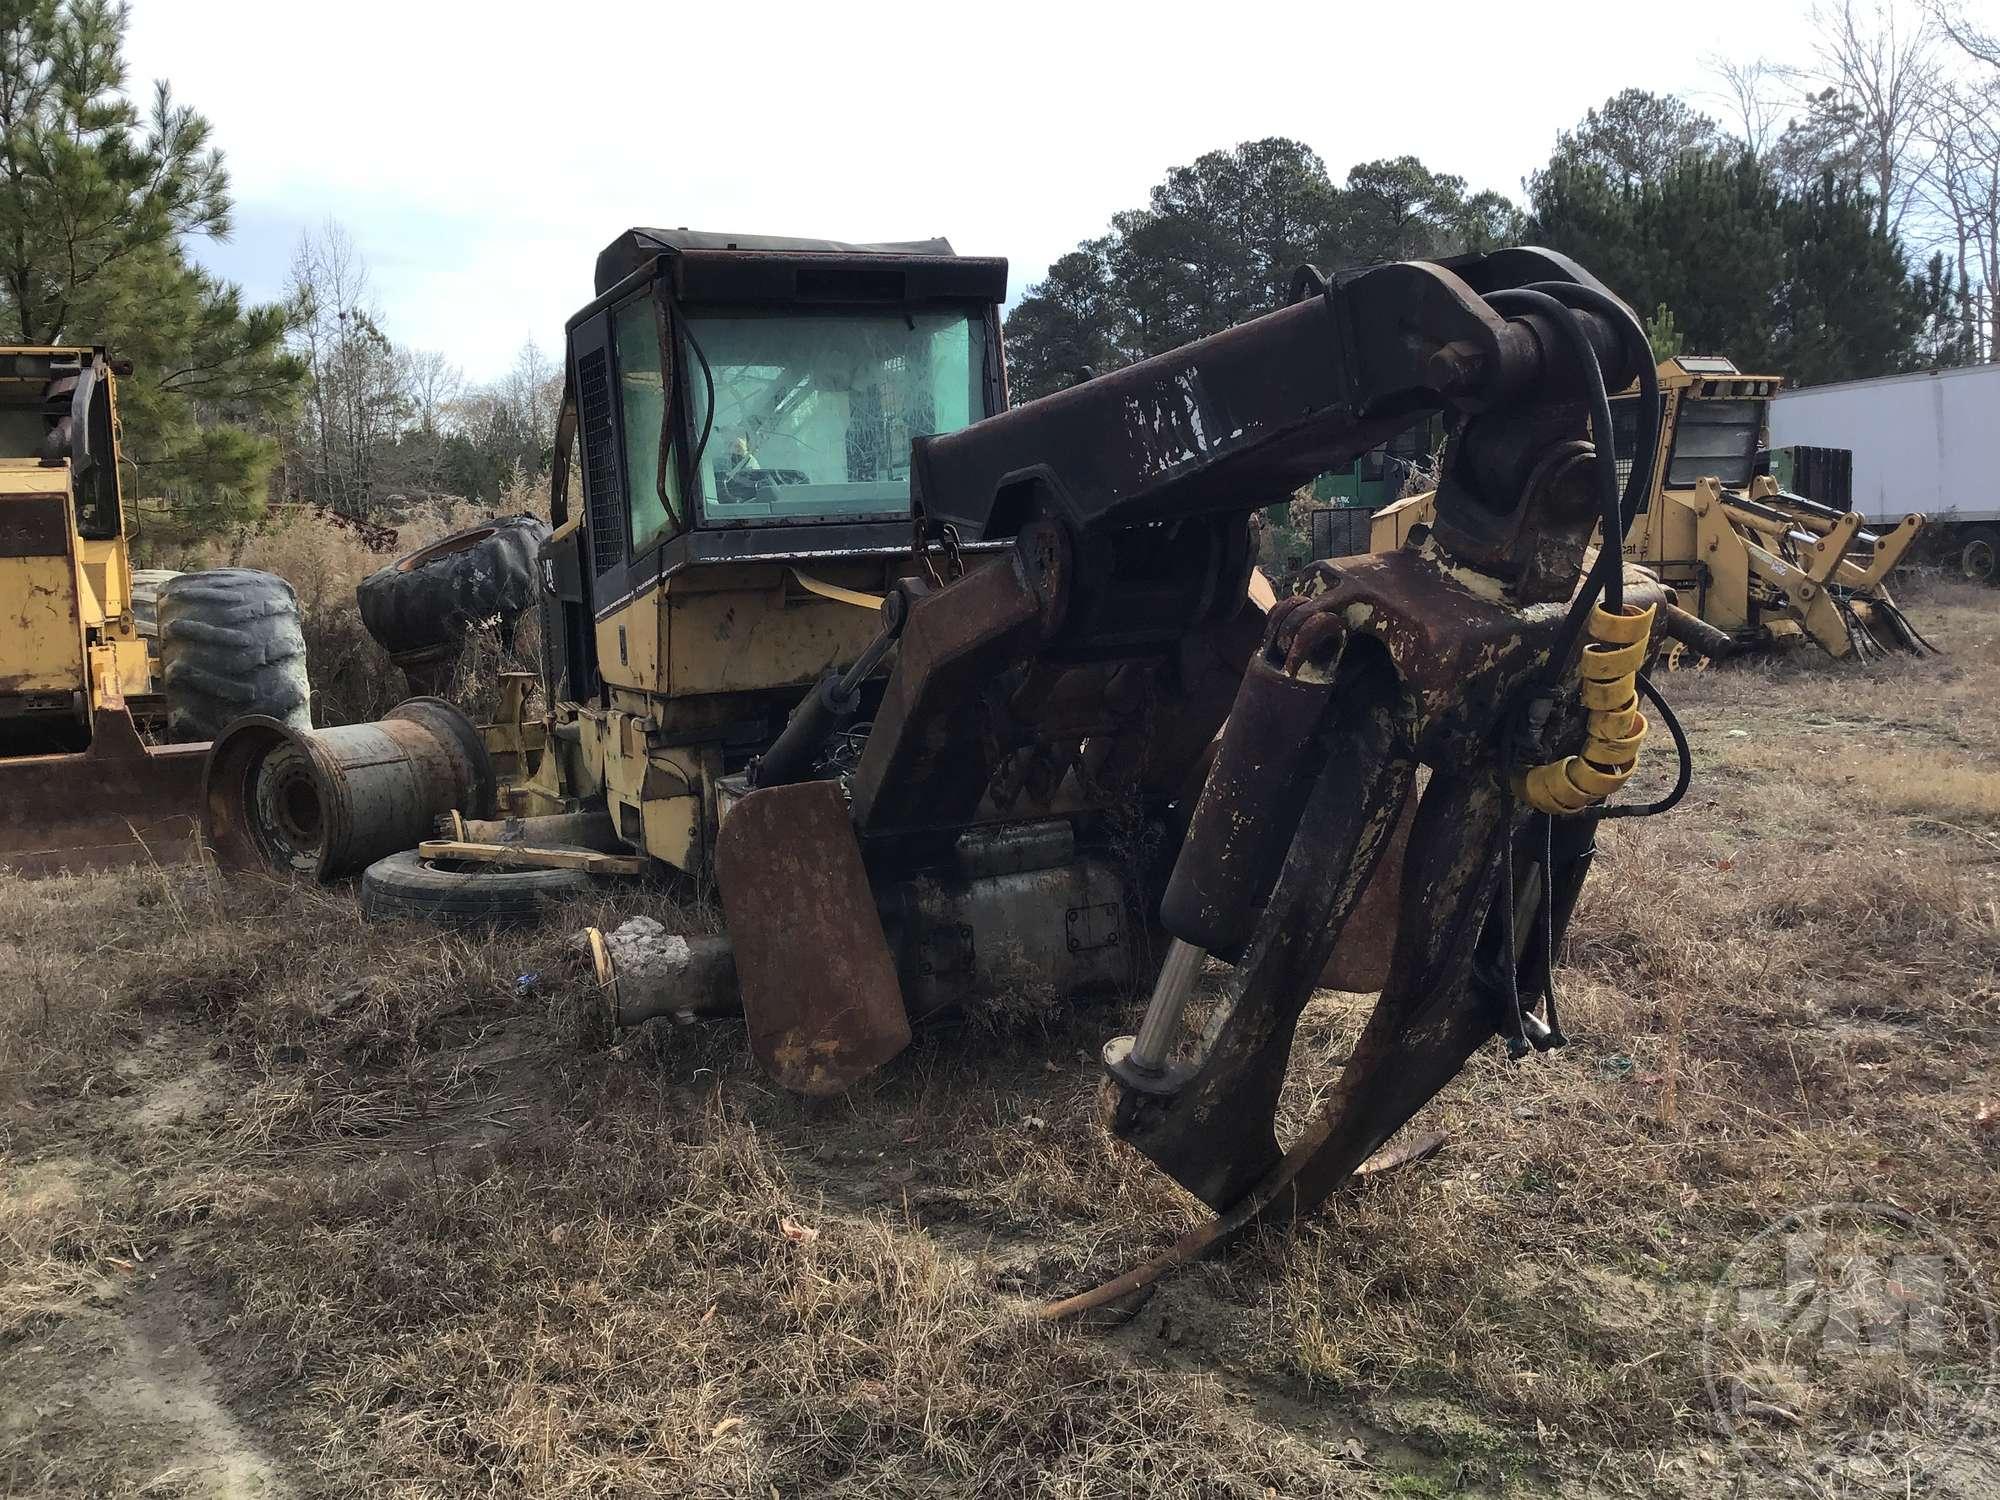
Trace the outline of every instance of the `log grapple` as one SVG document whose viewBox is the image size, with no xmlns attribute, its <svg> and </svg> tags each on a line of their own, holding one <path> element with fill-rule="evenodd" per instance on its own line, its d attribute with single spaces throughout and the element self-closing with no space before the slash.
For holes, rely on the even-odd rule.
<svg viewBox="0 0 2000 1500">
<path fill-rule="evenodd" d="M 1072 672 L 1139 663 L 1174 658 L 1243 599 L 1248 514 L 1434 411 L 1450 429 L 1434 519 L 1397 552 L 1320 563 L 1298 595 L 1273 604 L 1247 660 L 1156 907 L 1164 952 L 1142 1024 L 1103 1049 L 1118 1095 L 1113 1130 L 1220 1215 L 1153 1263 L 1049 1311 L 1060 1316 L 1106 1305 L 1254 1224 L 1280 1223 L 1321 1203 L 1497 1034 L 1517 1053 L 1562 1043 L 1550 973 L 1603 817 L 1661 809 L 1604 805 L 1629 776 L 1648 723 L 1638 701 L 1663 586 L 1591 541 L 1623 530 L 1604 396 L 1653 370 L 1632 314 L 1569 260 L 1518 248 L 1453 262 L 1382 265 L 1328 279 L 1304 271 L 1292 305 L 1197 343 L 914 446 L 918 526 L 948 552 L 1001 543 L 1001 556 L 936 585 L 905 584 L 894 665 L 850 781 L 851 828 L 873 863 L 887 844 L 976 823 L 1035 736 L 1018 685 L 1000 702 L 994 683 L 1040 682 L 1049 703 Z M 1346 987 L 1380 994 L 1324 1111 L 1288 1148 L 1273 1123 L 1297 1021 L 1332 964 Z M 1079 743 L 1082 763 L 1168 764 L 1173 731 L 1156 723 L 1138 734 L 1111 726 Z M 719 874 L 731 920 L 772 887 L 735 871 L 768 865 L 769 850 L 730 850 L 741 806 L 722 829 Z M 746 1009 L 800 1012 L 795 965 L 748 963 L 737 938 Z M 1220 1003 L 1201 1038 L 1183 1036 L 1183 1007 L 1209 957 L 1230 964 Z M 847 879 L 853 925 L 871 931 L 864 882 Z M 1216 723 L 1197 714 L 1180 727 L 1207 742 Z"/>
</svg>

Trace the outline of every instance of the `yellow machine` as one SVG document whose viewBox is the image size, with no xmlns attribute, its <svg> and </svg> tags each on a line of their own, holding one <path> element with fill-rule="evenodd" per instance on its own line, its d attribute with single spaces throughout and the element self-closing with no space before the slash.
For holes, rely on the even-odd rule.
<svg viewBox="0 0 2000 1500">
<path fill-rule="evenodd" d="M 1712 656 L 1794 634 L 1808 637 L 1836 658 L 1878 655 L 1887 648 L 1922 649 L 1884 584 L 1919 534 L 1924 517 L 1913 514 L 1883 532 L 1869 530 L 1859 512 L 1842 512 L 1781 490 L 1773 478 L 1755 473 L 1770 403 L 1782 383 L 1777 377 L 1741 374 L 1725 357 L 1677 356 L 1658 365 L 1661 424 L 1658 457 L 1624 539 L 1625 560 L 1645 566 L 1676 590 L 1683 609 L 1711 631 L 1681 624 L 1683 641 Z M 1414 526 L 1430 522 L 1434 497 L 1429 493 L 1405 498 L 1375 513 L 1370 550 L 1380 552 L 1401 547 Z M 1637 434 L 1640 396 L 1636 387 L 1611 401 L 1613 434 L 1624 471 Z"/>
<path fill-rule="evenodd" d="M 541 550 L 553 587 L 542 618 L 551 700 L 561 706 L 553 753 L 534 761 L 540 773 L 514 792 L 516 811 L 546 813 L 601 794 L 622 840 L 688 875 L 707 876 L 724 777 L 769 751 L 795 705 L 829 670 L 856 662 L 881 629 L 883 600 L 910 570 L 910 439 L 960 428 L 1004 407 L 997 312 L 1005 286 L 1005 262 L 955 256 L 946 242 L 872 246 L 635 229 L 599 256 L 597 299 L 569 322 L 570 393 L 558 437 L 556 531 Z M 580 460 L 583 496 L 561 492 L 572 444 Z"/>
<path fill-rule="evenodd" d="M 617 1021 L 741 1011 L 751 1051 L 777 1084 L 816 1098 L 838 1094 L 896 1057 L 925 1018 L 967 1000 L 1150 995 L 1133 1031 L 1105 1041 L 1111 1132 L 1217 1213 L 1149 1263 L 1043 1312 L 1061 1318 L 1126 1302 L 1175 1266 L 1324 1203 L 1494 1036 L 1516 1057 L 1563 1045 L 1555 966 L 1604 821 L 1670 812 L 1695 771 L 1688 738 L 1651 676 L 1670 590 L 1590 540 L 1622 524 L 1612 445 L 1587 443 L 1586 410 L 1655 367 L 1639 320 L 1579 265 L 1533 247 L 1327 276 L 1302 267 L 1293 304 L 1040 400 L 1008 408 L 997 333 L 1005 264 L 952 255 L 948 244 L 882 245 L 634 230 L 599 258 L 596 299 L 571 320 L 549 539 L 540 548 L 544 707 L 532 715 L 518 689 L 487 732 L 435 699 L 416 698 L 377 723 L 307 731 L 241 719 L 216 740 L 205 802 L 217 856 L 232 865 L 360 878 L 364 915 L 474 923 L 522 918 L 609 875 L 666 874 L 719 895 L 726 932 L 680 937 L 643 913 L 588 940 Z M 1286 600 L 1257 590 L 1250 515 L 1436 414 L 1449 434 L 1422 544 L 1318 566 Z M 1298 1021 L 1329 968 L 1378 997 L 1316 1119 L 1281 1143 L 1278 1113 Z M 1674 788 L 1654 802 L 1626 795 L 1653 727 L 1677 760 Z M 1632 450 L 1650 474 L 1660 435 L 1649 420 Z M 1197 1024 L 1187 1010 L 1208 973 L 1220 990 Z"/>
<path fill-rule="evenodd" d="M 132 614 L 132 581 L 120 490 L 115 375 L 101 348 L 0 348 L 0 596 L 9 602 L 0 622 L 0 863 L 30 871 L 90 867 L 172 855 L 189 842 L 205 745 L 151 749 L 141 739 L 132 714 L 159 708 L 153 665 Z"/>
</svg>

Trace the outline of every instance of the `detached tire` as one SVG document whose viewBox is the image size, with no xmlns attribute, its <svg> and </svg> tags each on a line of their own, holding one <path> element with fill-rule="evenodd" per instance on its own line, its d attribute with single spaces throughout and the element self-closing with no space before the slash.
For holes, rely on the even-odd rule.
<svg viewBox="0 0 2000 1500">
<path fill-rule="evenodd" d="M 362 621 L 372 637 L 393 657 L 434 652 L 456 644 L 467 630 L 494 617 L 508 623 L 537 602 L 537 555 L 550 527 L 534 517 L 523 515 L 493 520 L 451 535 L 400 558 L 365 578 L 356 589 Z"/>
<path fill-rule="evenodd" d="M 1960 573 L 1969 581 L 1988 584 L 2000 584 L 2000 529 L 1981 526 L 1966 529 L 1958 535 Z"/>
<path fill-rule="evenodd" d="M 527 867 L 514 869 L 477 865 L 444 866 L 425 860 L 414 850 L 390 855 L 371 864 L 361 877 L 360 902 L 363 917 L 375 921 L 423 919 L 449 928 L 529 924 L 544 915 L 551 904 L 572 899 L 591 890 L 590 876 L 578 870 Z"/>
<path fill-rule="evenodd" d="M 298 601 L 290 584 L 272 574 L 240 567 L 179 574 L 160 585 L 157 606 L 158 643 L 170 738 L 180 741 L 215 739 L 233 721 L 250 714 L 268 716 L 296 729 L 310 729 L 310 692 Z"/>
</svg>

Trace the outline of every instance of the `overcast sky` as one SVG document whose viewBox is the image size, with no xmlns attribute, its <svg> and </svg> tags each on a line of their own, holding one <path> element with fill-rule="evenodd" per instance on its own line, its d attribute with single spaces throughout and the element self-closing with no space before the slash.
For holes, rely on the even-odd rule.
<svg viewBox="0 0 2000 1500">
<path fill-rule="evenodd" d="M 1675 0 L 1672 5 L 1474 3 L 1286 5 L 1240 0 L 1201 5 L 989 4 L 659 0 L 355 1 L 312 7 L 259 0 L 134 0 L 128 58 L 135 89 L 158 77 L 211 119 L 234 178 L 235 238 L 197 253 L 260 299 L 280 295 L 291 250 L 303 228 L 336 218 L 369 261 L 388 334 L 400 344 L 443 350 L 476 381 L 502 373 L 526 338 L 557 349 L 564 319 L 589 298 L 596 250 L 634 223 L 868 240 L 947 235 L 961 252 L 1008 256 L 1014 295 L 1116 210 L 1139 205 L 1166 168 L 1244 139 L 1287 134 L 1316 148 L 1337 180 L 1353 162 L 1404 153 L 1515 197 L 1560 130 L 1618 88 L 1703 89 L 1705 56 L 1799 56 L 1808 0 Z"/>
</svg>

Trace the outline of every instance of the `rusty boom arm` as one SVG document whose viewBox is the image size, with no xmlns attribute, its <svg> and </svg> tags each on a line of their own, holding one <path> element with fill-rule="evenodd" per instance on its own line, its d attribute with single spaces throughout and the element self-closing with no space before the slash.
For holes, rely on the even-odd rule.
<svg viewBox="0 0 2000 1500">
<path fill-rule="evenodd" d="M 1024 758 L 1057 725 L 1078 768 L 1127 767 L 1126 783 L 1157 794 L 1188 778 L 1228 712 L 1158 914 L 1172 941 L 1141 1028 L 1106 1045 L 1106 1065 L 1121 1089 L 1114 1130 L 1221 1214 L 1154 1264 L 1053 1311 L 1099 1306 L 1256 1222 L 1281 1221 L 1322 1201 L 1497 1033 L 1519 1051 L 1560 1043 L 1550 964 L 1589 862 L 1598 811 L 1546 818 L 1517 799 L 1520 771 L 1580 747 L 1586 729 L 1574 686 L 1584 617 L 1598 598 L 1629 614 L 1664 596 L 1649 574 L 1624 575 L 1614 545 L 1586 578 L 1586 548 L 1600 522 L 1620 519 L 1612 459 L 1587 441 L 1605 397 L 1652 369 L 1643 334 L 1629 313 L 1574 263 L 1547 251 L 1515 249 L 1449 262 L 1384 265 L 1324 279 L 1303 273 L 1298 301 L 1258 319 L 951 434 L 917 440 L 912 462 L 920 525 L 948 548 L 1004 542 L 1000 555 L 939 586 L 902 585 L 899 652 L 851 781 L 851 823 L 869 855 L 962 828 L 1015 794 Z M 1190 654 L 1237 623 L 1250 566 L 1249 515 L 1433 412 L 1448 423 L 1434 524 L 1400 552 L 1318 564 L 1305 592 L 1272 608 L 1229 700 L 1194 685 Z M 1324 1113 L 1286 1152 L 1273 1123 L 1297 1019 L 1338 945 L 1351 985 L 1381 994 Z M 1065 681 L 1089 673 L 1100 703 L 1140 670 L 1178 684 L 1166 725 L 1049 712 Z M 1181 1009 L 1208 954 L 1230 961 L 1223 1003 L 1197 1047 L 1181 1036 Z M 754 1034 L 759 990 L 791 981 L 738 954 Z M 1386 919 L 1344 935 L 1363 903 Z"/>
</svg>

